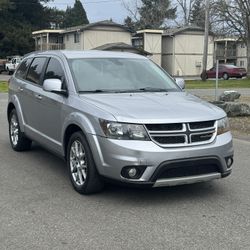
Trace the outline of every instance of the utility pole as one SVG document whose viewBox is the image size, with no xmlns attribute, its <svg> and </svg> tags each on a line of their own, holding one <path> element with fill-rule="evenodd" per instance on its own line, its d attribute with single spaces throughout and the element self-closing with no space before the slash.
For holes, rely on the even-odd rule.
<svg viewBox="0 0 250 250">
<path fill-rule="evenodd" d="M 207 65 L 208 49 L 208 43 L 209 27 L 209 0 L 205 0 L 205 28 L 204 43 L 203 58 L 203 62 L 202 79 L 204 81 L 206 81 L 206 73 Z"/>
</svg>

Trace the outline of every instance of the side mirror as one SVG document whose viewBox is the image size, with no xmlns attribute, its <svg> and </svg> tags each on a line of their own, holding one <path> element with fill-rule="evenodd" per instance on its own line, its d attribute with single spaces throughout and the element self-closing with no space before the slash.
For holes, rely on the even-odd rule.
<svg viewBox="0 0 250 250">
<path fill-rule="evenodd" d="M 182 90 L 185 89 L 185 80 L 182 78 L 175 78 L 175 80 L 177 84 Z"/>
<path fill-rule="evenodd" d="M 62 81 L 59 79 L 46 79 L 43 83 L 43 90 L 49 92 L 51 92 L 64 95 L 66 96 L 68 95 L 66 90 L 62 89 Z"/>
</svg>

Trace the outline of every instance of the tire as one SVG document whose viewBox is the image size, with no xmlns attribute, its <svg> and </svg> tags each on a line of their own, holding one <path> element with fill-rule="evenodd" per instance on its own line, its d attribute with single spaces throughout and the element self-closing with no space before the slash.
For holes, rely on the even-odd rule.
<svg viewBox="0 0 250 250">
<path fill-rule="evenodd" d="M 14 150 L 19 152 L 29 150 L 31 147 L 32 141 L 25 136 L 23 132 L 21 132 L 17 114 L 15 109 L 13 109 L 10 114 L 9 117 L 9 137 L 11 145 L 13 149 Z"/>
<path fill-rule="evenodd" d="M 91 194 L 99 192 L 103 189 L 104 185 L 97 171 L 92 154 L 91 150 L 87 141 L 83 133 L 81 132 L 75 132 L 70 138 L 69 142 L 67 146 L 67 164 L 69 176 L 72 184 L 75 190 L 81 194 Z"/>
<path fill-rule="evenodd" d="M 227 73 L 223 73 L 223 78 L 224 80 L 228 80 L 229 79 L 229 75 Z"/>
<path fill-rule="evenodd" d="M 205 79 L 208 79 L 208 75 L 206 73 L 205 75 Z M 200 77 L 202 81 L 203 78 L 203 75 L 201 73 Z"/>
</svg>

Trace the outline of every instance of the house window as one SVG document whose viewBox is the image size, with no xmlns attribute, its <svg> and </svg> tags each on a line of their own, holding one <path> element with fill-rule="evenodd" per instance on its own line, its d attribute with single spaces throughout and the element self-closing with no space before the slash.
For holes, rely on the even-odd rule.
<svg viewBox="0 0 250 250">
<path fill-rule="evenodd" d="M 74 43 L 79 43 L 80 41 L 80 35 L 77 31 L 77 33 L 74 33 Z"/>
<path fill-rule="evenodd" d="M 240 67 L 244 67 L 244 61 L 242 59 L 240 62 Z"/>
<path fill-rule="evenodd" d="M 69 41 L 69 35 L 67 33 L 66 37 L 66 41 Z"/>
<path fill-rule="evenodd" d="M 245 44 L 243 43 L 241 43 L 241 48 L 245 48 Z"/>
</svg>

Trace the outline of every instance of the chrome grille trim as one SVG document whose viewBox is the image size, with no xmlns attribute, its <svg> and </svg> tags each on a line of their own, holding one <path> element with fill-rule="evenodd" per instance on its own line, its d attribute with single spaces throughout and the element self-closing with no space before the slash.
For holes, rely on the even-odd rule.
<svg viewBox="0 0 250 250">
<path fill-rule="evenodd" d="M 145 124 L 145 127 L 152 141 L 153 141 L 158 145 L 162 147 L 185 147 L 189 146 L 202 145 L 206 144 L 211 143 L 215 140 L 217 133 L 217 121 L 205 121 L 203 122 L 199 122 L 201 128 L 198 127 L 197 129 L 191 129 L 190 127 L 190 123 L 182 123 L 182 130 L 151 130 L 147 129 L 152 127 L 157 128 L 157 125 L 159 125 L 159 128 L 163 128 L 164 124 L 154 124 L 149 125 Z M 172 143 L 162 143 L 162 138 L 166 138 L 166 140 L 171 137 Z M 215 125 L 207 127 L 204 127 L 205 124 L 210 124 L 210 126 L 212 122 Z M 185 138 L 184 142 L 182 143 L 178 143 L 184 138 Z M 174 137 L 176 137 L 176 141 L 173 140 Z M 167 127 L 168 125 L 169 124 L 165 124 Z M 207 135 L 207 139 L 206 141 L 206 137 Z M 161 138 L 161 140 L 158 139 Z"/>
</svg>

